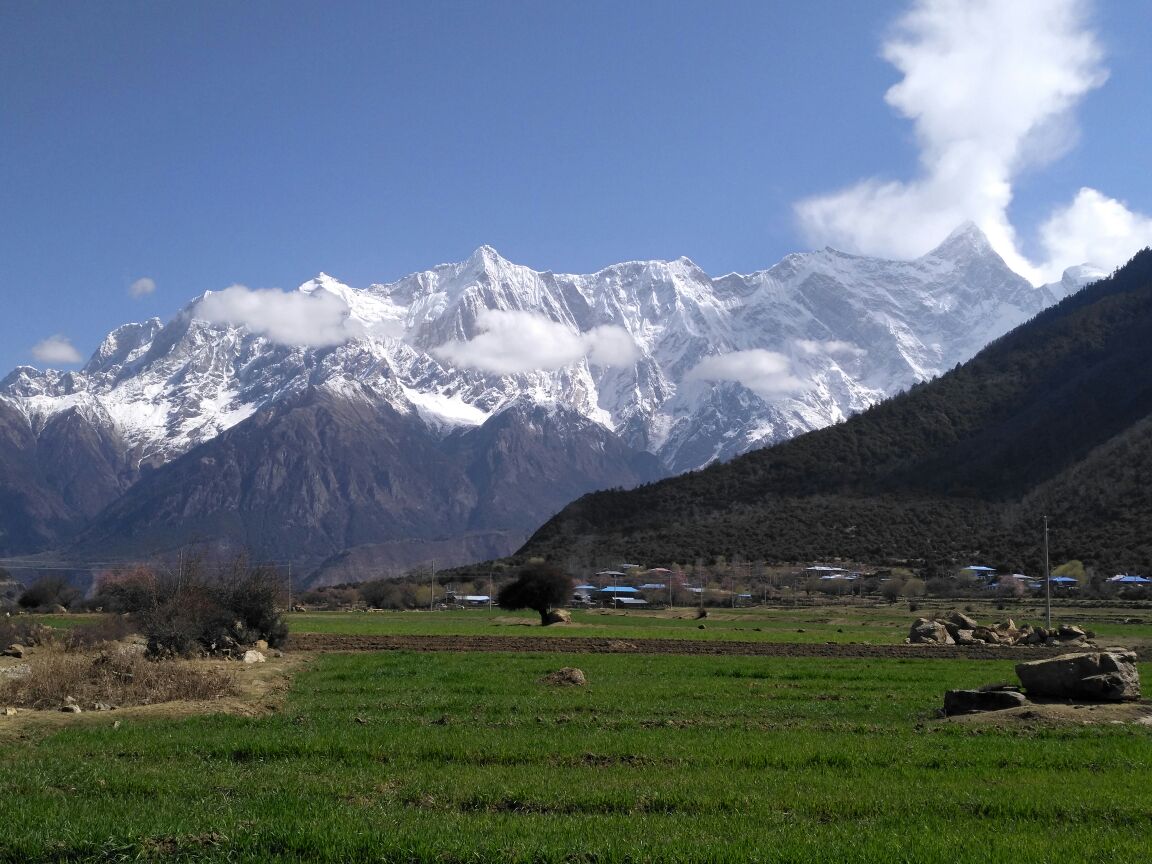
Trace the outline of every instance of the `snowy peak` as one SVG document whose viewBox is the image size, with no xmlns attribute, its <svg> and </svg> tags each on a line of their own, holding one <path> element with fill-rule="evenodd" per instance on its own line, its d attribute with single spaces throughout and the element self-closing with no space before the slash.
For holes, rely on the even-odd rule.
<svg viewBox="0 0 1152 864">
<path fill-rule="evenodd" d="M 923 256 L 924 259 L 940 259 L 954 261 L 976 258 L 1000 257 L 995 251 L 983 230 L 971 221 L 967 221 L 954 230 L 943 242 Z"/>
<path fill-rule="evenodd" d="M 511 405 L 542 405 L 576 413 L 635 448 L 652 452 L 675 470 L 686 470 L 837 421 L 885 396 L 954 366 L 1070 289 L 1087 271 L 1069 272 L 1060 288 L 1039 291 L 1008 269 L 976 225 L 967 222 L 927 255 L 915 261 L 889 261 L 826 250 L 789 256 L 768 271 L 712 278 L 689 259 L 623 262 L 587 275 L 541 272 L 510 262 L 490 246 L 479 246 L 467 259 L 366 288 L 354 288 L 323 272 L 298 287 L 300 294 L 338 298 L 347 311 L 347 341 L 332 348 L 279 344 L 242 326 L 212 323 L 197 316 L 197 299 L 166 325 L 157 320 L 122 326 L 109 334 L 82 372 L 72 375 L 21 368 L 2 381 L 0 393 L 41 415 L 61 409 L 80 393 L 109 418 L 137 458 L 163 463 L 271 404 L 315 386 L 378 402 L 420 420 L 438 435 L 476 427 Z M 605 336 L 634 342 L 638 354 L 633 364 L 594 363 L 596 340 Z M 523 357 L 517 371 L 489 372 L 482 359 L 495 350 Z M 516 333 L 490 331 L 493 311 L 522 314 Z M 439 349 L 449 342 L 469 347 L 452 362 Z"/>
<path fill-rule="evenodd" d="M 81 371 L 88 376 L 117 372 L 125 365 L 140 358 L 163 326 L 159 318 L 153 318 L 143 323 L 132 323 L 121 326 L 108 334 Z"/>
</svg>

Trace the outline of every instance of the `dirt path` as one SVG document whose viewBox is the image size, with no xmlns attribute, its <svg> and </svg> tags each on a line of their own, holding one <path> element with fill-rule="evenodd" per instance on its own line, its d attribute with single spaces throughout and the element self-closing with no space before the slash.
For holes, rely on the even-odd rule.
<svg viewBox="0 0 1152 864">
<path fill-rule="evenodd" d="M 1008 660 L 1022 661 L 1055 656 L 1061 649 L 1026 647 L 975 647 L 911 645 L 815 644 L 655 639 L 617 639 L 574 637 L 458 636 L 375 636 L 296 633 L 291 635 L 288 649 L 296 651 L 378 651 L 477 652 L 623 653 L 689 655 L 848 658 Z"/>
</svg>

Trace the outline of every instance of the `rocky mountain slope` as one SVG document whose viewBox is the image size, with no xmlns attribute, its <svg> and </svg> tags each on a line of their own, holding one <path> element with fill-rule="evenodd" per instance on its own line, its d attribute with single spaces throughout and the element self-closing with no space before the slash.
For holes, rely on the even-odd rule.
<svg viewBox="0 0 1152 864">
<path fill-rule="evenodd" d="M 826 250 L 790 256 L 768 271 L 711 278 L 688 260 L 625 263 L 585 276 L 532 271 L 483 246 L 463 263 L 442 265 L 389 284 L 353 289 L 324 274 L 298 288 L 299 297 L 337 305 L 342 315 L 337 337 L 322 345 L 270 335 L 255 325 L 210 313 L 222 298 L 208 293 L 165 324 L 157 320 L 117 328 L 78 373 L 19 367 L 0 382 L 0 555 L 59 547 L 83 535 L 79 549 L 139 551 L 189 538 L 248 544 L 262 554 L 283 549 L 313 562 L 352 546 L 380 544 L 418 556 L 419 543 L 482 535 L 500 538 L 484 554 L 510 549 L 572 496 L 601 486 L 625 486 L 700 467 L 842 420 L 891 393 L 935 376 L 1085 282 L 1091 271 L 1070 271 L 1063 283 L 1035 288 L 1008 269 L 976 228 L 968 224 L 916 262 L 883 261 Z M 518 341 L 531 362 L 494 357 L 491 341 Z M 554 341 L 584 340 L 584 353 L 556 358 Z M 273 455 L 294 480 L 277 486 L 270 478 Z M 355 429 L 325 436 L 302 431 L 318 423 Z M 358 483 L 364 471 L 390 480 Z"/>
<path fill-rule="evenodd" d="M 926 561 L 972 559 L 1012 567 L 1039 568 L 1042 516 L 1050 517 L 1053 556 L 1059 561 L 1077 558 L 1110 571 L 1152 566 L 1152 494 L 1145 479 L 1152 473 L 1152 384 L 1146 371 L 1152 362 L 1152 250 L 1145 250 L 1117 273 L 1069 297 L 993 343 L 966 364 L 837 425 L 684 477 L 673 478 L 630 492 L 599 492 L 573 503 L 536 533 L 520 554 L 603 557 L 607 560 L 687 561 L 720 555 L 777 560 L 920 558 Z"/>
</svg>

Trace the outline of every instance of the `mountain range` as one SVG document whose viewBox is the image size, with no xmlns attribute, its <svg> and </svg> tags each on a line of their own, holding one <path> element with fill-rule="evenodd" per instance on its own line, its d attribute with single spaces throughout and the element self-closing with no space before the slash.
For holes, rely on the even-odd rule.
<svg viewBox="0 0 1152 864">
<path fill-rule="evenodd" d="M 580 498 L 538 530 L 519 554 L 581 560 L 683 562 L 724 557 L 776 561 L 838 560 L 877 563 L 986 563 L 1015 572 L 1041 572 L 1045 518 L 1049 526 L 1053 565 L 1076 558 L 1106 574 L 1148 568 L 1152 560 L 1152 377 L 1152 250 L 1144 250 L 1123 268 L 1044 311 L 939 378 L 885 400 L 845 422 L 706 469 L 627 492 L 603 491 Z"/>
<path fill-rule="evenodd" d="M 287 296 L 311 309 L 338 309 L 337 335 L 281 331 L 238 308 L 234 291 L 209 292 L 186 305 L 172 320 L 125 324 L 109 334 L 82 370 L 66 372 L 19 367 L 0 381 L 0 556 L 45 552 L 85 558 L 166 553 L 189 545 L 320 565 L 320 580 L 363 577 L 435 557 L 448 564 L 509 553 L 566 502 L 594 489 L 625 488 L 710 465 L 839 422 L 895 393 L 937 376 L 1100 274 L 1088 267 L 1070 269 L 1061 282 L 1035 288 L 1008 268 L 974 225 L 964 225 L 919 260 L 894 262 L 827 250 L 791 255 L 767 271 L 711 278 L 688 259 L 623 263 L 589 275 L 553 274 L 515 265 L 485 246 L 461 263 L 441 265 L 392 283 L 352 288 L 323 273 Z"/>
</svg>

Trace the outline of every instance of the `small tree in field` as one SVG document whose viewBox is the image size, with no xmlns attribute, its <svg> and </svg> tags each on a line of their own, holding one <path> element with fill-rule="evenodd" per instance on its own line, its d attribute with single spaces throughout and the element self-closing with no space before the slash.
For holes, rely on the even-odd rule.
<svg viewBox="0 0 1152 864">
<path fill-rule="evenodd" d="M 571 596 L 572 586 L 570 576 L 557 565 L 545 562 L 528 563 L 521 568 L 515 581 L 504 586 L 499 591 L 497 601 L 500 608 L 508 610 L 531 609 L 540 614 L 542 627 L 550 624 L 549 614 L 553 609 L 565 604 Z"/>
</svg>

